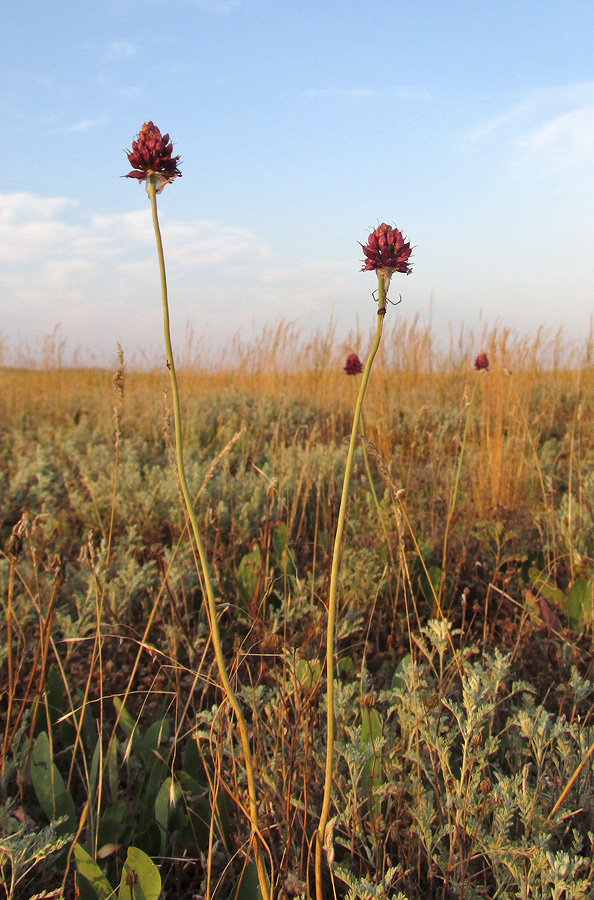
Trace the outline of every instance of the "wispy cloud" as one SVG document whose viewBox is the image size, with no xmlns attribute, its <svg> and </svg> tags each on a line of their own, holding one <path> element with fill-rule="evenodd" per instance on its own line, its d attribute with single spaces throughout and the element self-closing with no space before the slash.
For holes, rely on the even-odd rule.
<svg viewBox="0 0 594 900">
<path fill-rule="evenodd" d="M 49 198 L 29 193 L 0 194 L 0 295 L 6 299 L 1 332 L 40 340 L 60 322 L 67 342 L 95 347 L 101 338 L 112 348 L 117 340 L 137 348 L 160 340 L 161 331 L 153 229 L 148 206 L 119 215 L 84 215 L 77 203 L 66 197 Z M 208 321 L 222 338 L 245 323 L 262 325 L 281 317 L 319 316 L 325 324 L 329 303 L 347 295 L 352 274 L 341 262 L 328 280 L 328 262 L 323 265 L 323 274 L 303 260 L 285 268 L 282 257 L 250 230 L 211 220 L 178 220 L 162 214 L 161 225 L 168 263 L 173 319 L 178 329 L 189 319 L 202 329 Z"/>
<path fill-rule="evenodd" d="M 107 119 L 103 116 L 95 119 L 83 119 L 71 126 L 66 128 L 66 132 L 79 132 L 88 130 L 92 128 L 105 126 Z"/>
<path fill-rule="evenodd" d="M 513 167 L 532 167 L 533 173 L 542 174 L 580 169 L 586 166 L 590 169 L 594 147 L 594 80 L 575 84 L 534 91 L 525 96 L 522 100 L 476 126 L 467 136 L 468 144 L 475 147 L 496 147 Z"/>
<path fill-rule="evenodd" d="M 125 40 L 113 40 L 107 44 L 104 50 L 104 57 L 107 62 L 113 62 L 133 58 L 137 53 L 137 48 L 132 42 Z"/>
<path fill-rule="evenodd" d="M 193 0 L 194 5 L 207 12 L 218 14 L 228 14 L 246 5 L 247 5 L 246 0 Z"/>
<path fill-rule="evenodd" d="M 321 97 L 340 97 L 358 99 L 372 96 L 376 93 L 373 89 L 365 88 L 323 88 L 319 89 L 309 89 L 304 92 L 305 96 L 314 98 Z"/>
<path fill-rule="evenodd" d="M 403 87 L 395 88 L 389 91 L 384 90 L 378 91 L 375 89 L 358 87 L 360 88 L 319 88 L 309 89 L 303 92 L 305 97 L 316 98 L 342 98 L 363 99 L 375 96 L 383 96 L 388 93 L 392 99 L 401 100 L 427 100 L 431 98 L 430 92 L 426 90 L 408 87 Z"/>
</svg>

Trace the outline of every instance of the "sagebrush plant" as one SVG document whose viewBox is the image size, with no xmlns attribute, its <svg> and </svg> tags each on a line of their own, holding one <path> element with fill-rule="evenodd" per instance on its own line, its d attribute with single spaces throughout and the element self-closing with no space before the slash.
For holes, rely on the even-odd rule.
<svg viewBox="0 0 594 900">
<path fill-rule="evenodd" d="M 236 750 L 232 713 L 213 688 L 215 667 L 191 545 L 183 538 L 185 520 L 163 430 L 163 402 L 157 376 L 127 371 L 115 510 L 112 517 L 114 450 L 113 394 L 109 372 L 1 372 L 0 408 L 5 426 L 0 446 L 0 516 L 5 541 L 15 528 L 23 540 L 19 556 L 0 559 L 3 673 L 6 679 L 6 598 L 12 564 L 13 725 L 21 710 L 56 577 L 50 563 L 58 551 L 66 558 L 66 580 L 58 593 L 48 644 L 46 687 L 32 735 L 52 734 L 53 758 L 76 807 L 76 828 L 85 808 L 88 816 L 77 843 L 95 859 L 109 885 L 119 884 L 129 845 L 156 859 L 165 897 L 234 896 L 251 831 L 223 784 L 238 798 L 247 797 L 244 767 Z M 322 368 L 317 376 L 333 389 L 322 405 L 303 395 L 300 379 L 274 376 L 264 392 L 249 380 L 180 373 L 186 395 L 187 477 L 200 493 L 201 516 L 217 582 L 230 602 L 221 607 L 222 638 L 250 727 L 260 783 L 262 827 L 275 857 L 276 887 L 315 891 L 306 851 L 318 828 L 325 755 L 324 694 L 320 680 L 331 553 L 345 459 L 352 385 L 343 371 L 345 348 L 339 343 L 329 350 L 337 375 Z M 414 640 L 427 625 L 435 604 L 410 536 L 400 540 L 391 496 L 407 485 L 404 508 L 430 575 L 441 578 L 445 515 L 459 456 L 461 377 L 489 403 L 498 401 L 498 370 L 492 361 L 488 376 L 444 368 L 437 374 L 374 367 L 368 423 L 375 449 L 367 444 L 396 565 L 392 567 L 361 456 L 355 457 L 342 568 L 336 643 L 337 736 L 331 817 L 350 809 L 349 832 L 341 820 L 334 823 L 336 891 L 345 890 L 336 874 L 359 886 L 360 897 L 374 892 L 416 900 L 443 897 L 443 794 L 435 790 L 437 810 L 428 827 L 436 843 L 436 862 L 419 845 L 400 757 L 398 717 L 384 698 L 403 655 L 411 654 L 417 673 L 428 664 Z M 548 370 L 516 341 L 521 355 L 505 359 L 514 376 L 501 378 L 521 423 L 529 422 L 525 467 L 515 474 L 516 507 L 493 507 L 485 521 L 473 500 L 479 464 L 485 467 L 484 423 L 492 408 L 474 400 L 460 475 L 457 506 L 449 532 L 444 604 L 461 634 L 452 636 L 460 664 L 485 661 L 459 656 L 470 644 L 511 654 L 502 698 L 515 680 L 531 681 L 553 725 L 559 718 L 581 730 L 584 764 L 577 777 L 581 795 L 590 782 L 592 668 L 587 616 L 570 623 L 567 606 L 572 582 L 559 524 L 568 485 L 570 434 L 579 396 L 582 406 L 580 454 L 594 460 L 590 370 L 577 373 Z M 5 755 L 1 796 L 15 798 L 32 834 L 49 822 L 31 787 L 27 758 L 32 706 L 40 683 L 41 645 L 27 705 Z M 437 697 L 460 702 L 460 674 L 447 640 L 424 706 L 437 716 Z M 560 811 L 585 843 L 577 855 L 590 859 L 591 813 L 573 783 Z M 501 735 L 493 769 L 524 775 L 523 746 L 511 756 L 503 699 L 492 732 Z M 128 694 L 110 750 L 100 800 L 92 759 L 106 753 L 117 714 L 112 697 L 120 700 Z M 62 850 L 42 863 L 48 884 L 59 888 L 67 866 Z M 364 754 L 355 796 L 342 750 L 351 744 Z M 398 415 L 387 431 L 378 400 L 384 381 Z M 513 417 L 504 421 L 503 456 L 517 452 L 518 434 Z M 100 657 L 92 664 L 97 605 L 105 588 Z M 171 787 L 174 783 L 164 856 L 161 852 L 163 798 Z M 35 868 L 17 885 L 18 900 L 27 900 L 39 883 Z M 550 631 L 540 607 L 543 599 L 560 620 L 561 633 Z M 562 858 L 542 851 L 542 878 L 552 875 Z M 91 683 L 82 723 L 83 747 L 74 748 L 87 678 Z M 549 783 L 555 803 L 571 779 Z M 369 785 L 392 792 L 369 805 Z M 409 647 L 405 609 L 409 605 L 412 641 Z M 485 342 L 491 359 L 499 357 L 498 346 Z M 591 588 L 585 557 L 580 578 Z M 464 882 L 468 897 L 480 874 Z M 434 753 L 419 737 L 419 754 Z M 105 555 L 113 518 L 110 562 Z M 97 749 L 102 707 L 102 749 Z"/>
</svg>

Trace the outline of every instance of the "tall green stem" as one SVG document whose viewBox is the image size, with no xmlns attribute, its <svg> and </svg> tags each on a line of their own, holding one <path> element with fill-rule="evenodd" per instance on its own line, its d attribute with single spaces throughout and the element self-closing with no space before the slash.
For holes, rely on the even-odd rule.
<svg viewBox="0 0 594 900">
<path fill-rule="evenodd" d="M 221 684 L 235 715 L 242 745 L 248 785 L 250 823 L 252 834 L 252 842 L 262 900 L 273 900 L 258 842 L 261 838 L 258 827 L 257 800 L 251 750 L 245 720 L 238 700 L 230 683 L 223 654 L 218 624 L 215 597 L 207 559 L 186 478 L 183 457 L 182 430 L 179 394 L 171 340 L 166 275 L 162 241 L 157 212 L 155 175 L 149 175 L 147 185 L 151 206 L 160 269 L 165 345 L 171 383 L 174 419 L 176 460 L 181 491 L 197 549 L 202 571 L 206 604 L 211 636 Z"/>
<path fill-rule="evenodd" d="M 356 403 L 346 465 L 334 544 L 328 602 L 326 662 L 327 697 L 327 737 L 324 793 L 319 825 L 316 837 L 315 872 L 316 894 L 317 900 L 323 900 L 322 869 L 322 852 L 324 848 L 331 796 L 333 769 L 334 723 L 334 639 L 341 551 L 350 481 L 352 470 L 363 401 L 372 365 L 381 340 L 386 304 L 384 275 L 378 275 L 378 318 L 375 338 L 363 374 Z"/>
</svg>

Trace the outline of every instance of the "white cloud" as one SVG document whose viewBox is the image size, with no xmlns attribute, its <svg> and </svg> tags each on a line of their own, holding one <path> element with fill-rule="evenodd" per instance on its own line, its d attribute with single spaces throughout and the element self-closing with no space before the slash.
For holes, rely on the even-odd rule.
<svg viewBox="0 0 594 900">
<path fill-rule="evenodd" d="M 341 97 L 357 99 L 373 96 L 376 92 L 372 89 L 364 88 L 325 88 L 321 89 L 310 89 L 304 92 L 306 96 L 314 98 L 321 97 Z"/>
<path fill-rule="evenodd" d="M 104 57 L 107 62 L 113 62 L 134 57 L 137 53 L 137 49 L 135 45 L 129 41 L 123 40 L 114 40 L 108 43 L 104 51 Z"/>
<path fill-rule="evenodd" d="M 477 148 L 495 149 L 511 166 L 525 170 L 529 168 L 532 174 L 543 175 L 565 172 L 576 174 L 576 168 L 591 171 L 594 146 L 594 80 L 570 85 L 532 91 L 521 101 L 511 106 L 492 118 L 480 124 L 467 135 L 468 144 Z"/>
<path fill-rule="evenodd" d="M 107 119 L 103 116 L 95 119 L 83 119 L 66 129 L 67 132 L 79 132 L 88 130 L 92 128 L 105 126 Z"/>
</svg>

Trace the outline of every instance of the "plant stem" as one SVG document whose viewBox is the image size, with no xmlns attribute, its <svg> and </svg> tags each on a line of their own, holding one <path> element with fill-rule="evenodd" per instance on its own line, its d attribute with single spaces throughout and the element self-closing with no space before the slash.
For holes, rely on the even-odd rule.
<svg viewBox="0 0 594 900">
<path fill-rule="evenodd" d="M 438 594 L 436 598 L 438 610 L 441 616 L 441 604 L 445 582 L 447 558 L 447 550 L 450 527 L 456 504 L 461 471 L 469 427 L 472 408 L 481 373 L 478 372 L 474 384 L 468 405 L 464 430 L 462 440 L 458 454 L 455 477 L 446 520 L 443 545 L 442 564 L 440 583 Z"/>
<path fill-rule="evenodd" d="M 325 842 L 325 835 L 330 805 L 333 767 L 334 723 L 334 639 L 339 569 L 349 487 L 353 464 L 363 401 L 372 365 L 381 340 L 386 304 L 384 276 L 378 274 L 378 320 L 375 338 L 364 370 L 357 398 L 348 452 L 334 544 L 328 602 L 326 663 L 327 697 L 327 737 L 324 794 L 316 840 L 315 869 L 316 900 L 323 900 L 322 871 L 322 853 Z"/>
<path fill-rule="evenodd" d="M 268 886 L 268 881 L 258 842 L 261 837 L 258 826 L 257 802 L 252 758 L 246 723 L 238 700 L 230 683 L 223 654 L 217 618 L 216 603 L 206 555 L 186 478 L 183 457 L 181 416 L 179 394 L 171 341 L 166 275 L 162 242 L 157 211 L 155 175 L 149 175 L 147 182 L 147 188 L 150 200 L 160 269 L 165 345 L 171 383 L 175 432 L 175 451 L 180 487 L 198 552 L 203 578 L 207 612 L 212 642 L 222 687 L 236 718 L 241 741 L 247 778 L 249 801 L 249 815 L 252 834 L 252 843 L 262 900 L 272 900 L 272 893 Z"/>
</svg>

